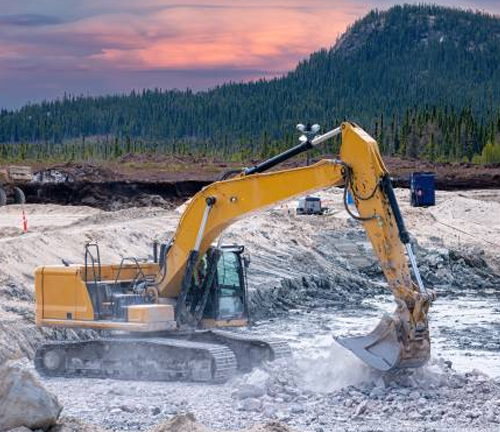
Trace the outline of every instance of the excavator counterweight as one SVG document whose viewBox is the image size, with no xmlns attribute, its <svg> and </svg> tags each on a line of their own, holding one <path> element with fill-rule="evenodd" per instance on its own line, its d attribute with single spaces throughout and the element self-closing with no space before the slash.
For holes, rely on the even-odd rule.
<svg viewBox="0 0 500 432">
<path fill-rule="evenodd" d="M 194 196 L 187 204 L 172 240 L 161 248 L 157 261 L 144 263 L 132 256 L 115 265 L 102 265 L 98 245 L 87 245 L 84 265 L 52 266 L 39 267 L 35 272 L 36 318 L 38 326 L 87 328 L 121 333 L 105 339 L 71 342 L 52 342 L 42 345 L 36 353 L 35 364 L 40 373 L 53 376 L 81 376 L 165 380 L 185 380 L 220 382 L 229 378 L 236 370 L 247 371 L 257 364 L 288 356 L 291 351 L 286 343 L 273 339 L 251 337 L 240 333 L 228 332 L 227 328 L 244 327 L 249 323 L 248 298 L 244 246 L 222 245 L 220 239 L 225 229 L 238 220 L 254 212 L 293 198 L 334 186 L 344 186 L 344 205 L 351 216 L 363 224 L 398 306 L 392 317 L 385 316 L 374 331 L 367 336 L 338 339 L 340 343 L 369 365 L 383 371 L 404 367 L 419 367 L 430 357 L 430 347 L 427 314 L 434 295 L 423 287 L 406 229 L 385 167 L 376 142 L 357 125 L 346 122 L 340 127 L 320 136 L 316 136 L 319 126 L 301 127 L 301 144 L 253 167 L 241 170 L 236 176 L 210 184 Z M 313 165 L 279 171 L 267 172 L 276 165 L 341 133 L 340 159 L 319 161 Z M 354 197 L 355 209 L 351 209 L 346 202 L 347 190 Z M 408 261 L 413 269 L 413 280 Z"/>
</svg>

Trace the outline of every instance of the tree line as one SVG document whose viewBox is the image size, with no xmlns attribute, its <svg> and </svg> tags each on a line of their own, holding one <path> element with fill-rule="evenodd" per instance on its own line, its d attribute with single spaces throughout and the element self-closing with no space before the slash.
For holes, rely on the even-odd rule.
<svg viewBox="0 0 500 432">
<path fill-rule="evenodd" d="M 415 107 L 405 110 L 403 115 L 394 114 L 387 117 L 382 113 L 373 120 L 370 125 L 361 125 L 377 140 L 383 155 L 423 159 L 434 162 L 469 162 L 481 164 L 500 163 L 500 109 L 490 112 L 486 120 L 475 115 L 469 106 L 459 110 L 448 107 Z M 272 156 L 291 147 L 297 143 L 298 134 L 292 129 L 281 139 L 273 138 L 266 130 L 262 131 L 261 137 L 224 135 L 218 139 L 175 138 L 165 139 L 143 138 L 127 134 L 103 135 L 70 139 L 59 142 L 52 137 L 34 141 L 10 142 L 0 143 L 0 159 L 7 162 L 38 161 L 105 161 L 116 160 L 127 154 L 156 154 L 205 157 L 243 163 L 248 161 Z M 339 148 L 339 139 L 331 141 L 329 148 L 321 150 L 336 153 Z"/>
</svg>

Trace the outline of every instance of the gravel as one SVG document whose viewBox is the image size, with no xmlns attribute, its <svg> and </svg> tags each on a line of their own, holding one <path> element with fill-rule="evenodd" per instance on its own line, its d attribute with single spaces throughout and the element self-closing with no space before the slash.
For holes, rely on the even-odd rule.
<svg viewBox="0 0 500 432">
<path fill-rule="evenodd" d="M 199 423 L 215 430 L 228 430 L 241 429 L 255 424 L 276 421 L 299 431 L 307 432 L 344 430 L 354 426 L 362 428 L 384 424 L 383 431 L 409 430 L 427 427 L 431 430 L 467 430 L 492 431 L 500 429 L 500 379 L 491 379 L 479 371 L 459 374 L 442 357 L 432 360 L 425 368 L 388 374 L 370 372 L 365 379 L 332 391 L 313 390 L 301 367 L 294 360 L 269 363 L 247 375 L 237 377 L 225 384 L 208 386 L 190 383 L 171 383 L 137 382 L 75 379 L 43 379 L 47 388 L 57 394 L 64 407 L 63 415 L 82 419 L 86 423 L 93 423 L 114 431 L 146 430 L 179 414 L 193 413 Z"/>
<path fill-rule="evenodd" d="M 495 431 L 500 429 L 500 381 L 473 368 L 488 372 L 492 376 L 500 363 L 497 319 L 500 278 L 479 244 L 451 245 L 445 242 L 419 238 L 417 256 L 425 284 L 438 292 L 439 296 L 431 311 L 431 333 L 434 355 L 441 354 L 424 369 L 388 375 L 374 373 L 333 343 L 331 334 L 370 329 L 383 311 L 392 310 L 393 305 L 362 229 L 356 224 L 333 213 L 321 218 L 311 217 L 299 218 L 286 209 L 273 209 L 264 214 L 251 217 L 229 230 L 225 241 L 244 243 L 252 258 L 249 274 L 249 287 L 256 324 L 249 332 L 278 335 L 290 341 L 295 353 L 293 362 L 268 365 L 222 385 L 114 381 L 83 379 L 43 379 L 44 383 L 62 402 L 65 419 L 75 418 L 114 431 L 143 431 L 183 414 L 193 413 L 199 422 L 216 431 L 236 430 L 271 421 L 305 432 L 429 430 L 434 431 Z M 81 255 L 81 242 L 88 236 L 97 237 L 114 259 L 126 250 L 132 254 L 149 252 L 149 237 L 165 229 L 172 230 L 177 220 L 174 214 L 152 211 L 144 217 L 132 210 L 106 214 L 90 214 L 63 228 L 45 228 L 20 239 L 6 238 L 2 258 L 12 258 L 0 281 L 0 358 L 23 354 L 31 356 L 34 346 L 49 335 L 53 338 L 82 337 L 74 332 L 41 332 L 34 327 L 31 282 L 25 275 L 25 267 L 56 259 L 61 250 L 74 260 Z M 405 209 L 410 225 L 423 222 L 422 228 L 437 236 L 436 229 L 422 209 Z M 22 253 L 24 261 L 21 268 L 17 255 Z M 31 362 L 26 359 L 25 367 L 32 369 Z"/>
</svg>

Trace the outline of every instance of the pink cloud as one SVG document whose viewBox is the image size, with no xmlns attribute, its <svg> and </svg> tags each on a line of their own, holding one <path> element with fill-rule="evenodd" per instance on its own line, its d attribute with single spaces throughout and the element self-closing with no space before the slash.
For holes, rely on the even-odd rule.
<svg viewBox="0 0 500 432">
<path fill-rule="evenodd" d="M 126 13 L 111 13 L 86 18 L 49 29 L 48 34 L 62 36 L 71 34 L 73 38 L 89 38 L 93 46 L 100 42 L 100 49 L 90 55 L 77 59 L 78 63 L 94 69 L 105 68 L 132 70 L 206 68 L 231 67 L 237 69 L 255 68 L 284 71 L 293 67 L 299 59 L 320 48 L 331 46 L 337 37 L 353 19 L 354 12 L 347 2 L 337 2 L 337 7 L 326 7 L 326 2 L 316 0 L 305 8 L 296 2 L 272 2 L 265 5 L 258 1 L 253 5 L 223 1 L 208 4 L 198 1 L 188 5 L 168 5 L 162 9 L 156 1 L 157 8 L 140 14 Z M 156 2 L 149 2 L 151 8 Z"/>
</svg>

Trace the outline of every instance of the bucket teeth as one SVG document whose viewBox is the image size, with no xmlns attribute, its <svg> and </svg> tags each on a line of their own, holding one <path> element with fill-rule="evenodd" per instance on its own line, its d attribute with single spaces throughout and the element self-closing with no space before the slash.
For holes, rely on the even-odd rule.
<svg viewBox="0 0 500 432">
<path fill-rule="evenodd" d="M 426 363 L 430 355 L 430 347 L 428 329 L 420 329 L 412 335 L 407 333 L 399 320 L 395 320 L 386 314 L 373 331 L 364 336 L 341 338 L 336 338 L 337 342 L 349 350 L 365 363 L 375 369 L 382 371 L 388 371 L 401 368 L 418 367 Z"/>
</svg>

